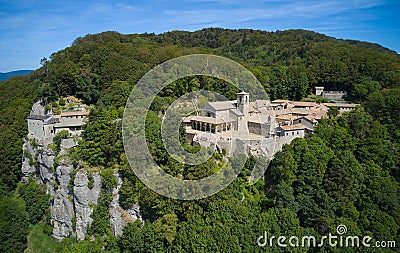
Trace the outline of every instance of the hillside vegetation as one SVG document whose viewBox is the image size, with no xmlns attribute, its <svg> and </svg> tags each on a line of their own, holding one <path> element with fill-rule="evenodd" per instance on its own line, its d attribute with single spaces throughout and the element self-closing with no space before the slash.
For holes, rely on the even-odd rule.
<svg viewBox="0 0 400 253">
<path fill-rule="evenodd" d="M 400 56 L 392 51 L 372 43 L 340 40 L 310 31 L 296 30 L 269 32 L 243 29 L 233 30 L 212 28 L 194 32 L 174 31 L 161 34 L 141 34 L 125 35 L 114 32 L 105 32 L 76 39 L 71 46 L 52 55 L 50 59 L 41 59 L 42 67 L 26 77 L 14 77 L 0 84 L 0 125 L 1 215 L 0 252 L 22 252 L 29 243 L 31 251 L 44 240 L 51 240 L 47 225 L 50 221 L 42 202 L 46 197 L 45 190 L 32 181 L 24 186 L 19 184 L 22 152 L 22 140 L 27 134 L 26 118 L 34 101 L 39 98 L 49 102 L 57 100 L 62 96 L 73 95 L 94 106 L 80 144 L 71 155 L 76 162 L 107 171 L 119 171 L 123 179 L 120 202 L 125 207 L 138 202 L 145 219 L 144 225 L 138 222 L 127 225 L 122 236 L 117 238 L 109 231 L 107 209 L 110 199 L 105 195 L 93 212 L 94 221 L 87 235 L 92 241 L 76 242 L 74 238 L 66 240 L 58 248 L 50 242 L 42 243 L 63 252 L 229 252 L 285 252 L 284 247 L 260 248 L 255 241 L 267 231 L 269 235 L 314 235 L 318 238 L 327 233 L 335 233 L 338 224 L 346 224 L 350 235 L 369 235 L 376 240 L 396 240 L 400 244 L 400 150 Z M 326 90 L 346 90 L 349 95 L 348 99 L 362 104 L 363 108 L 336 118 L 324 119 L 318 126 L 314 135 L 304 139 L 297 139 L 278 153 L 268 168 L 264 181 L 251 186 L 246 182 L 255 159 L 248 158 L 246 167 L 231 185 L 214 196 L 196 201 L 178 201 L 164 198 L 142 185 L 129 167 L 122 147 L 120 118 L 131 89 L 144 74 L 158 64 L 175 57 L 195 53 L 205 53 L 225 56 L 237 61 L 254 73 L 272 99 L 282 98 L 299 100 L 311 94 L 315 86 L 324 86 Z M 189 178 L 201 178 L 217 170 L 222 157 L 216 155 L 204 165 L 195 167 L 183 165 L 168 157 L 159 137 L 160 115 L 174 99 L 187 92 L 199 89 L 215 89 L 230 98 L 236 94 L 229 85 L 219 80 L 199 76 L 179 80 L 162 91 L 149 112 L 147 132 L 150 150 L 159 164 L 172 175 L 182 173 Z M 341 248 L 292 248 L 293 252 L 343 252 Z M 36 196 L 40 204 L 32 204 L 31 196 Z M 38 212 L 43 214 L 40 218 L 31 216 Z M 356 252 L 356 249 L 348 248 L 346 252 Z M 15 213 L 19 213 L 18 220 L 13 220 Z M 33 236 L 31 231 L 36 231 L 40 236 Z"/>
</svg>

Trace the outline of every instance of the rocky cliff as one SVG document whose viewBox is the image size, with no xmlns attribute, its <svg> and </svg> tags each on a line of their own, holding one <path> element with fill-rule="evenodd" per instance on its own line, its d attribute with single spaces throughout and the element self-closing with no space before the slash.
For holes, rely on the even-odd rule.
<svg viewBox="0 0 400 253">
<path fill-rule="evenodd" d="M 92 221 L 91 215 L 99 197 L 101 186 L 101 177 L 98 172 L 89 170 L 78 166 L 75 167 L 68 157 L 68 150 L 77 145 L 76 139 L 62 139 L 60 147 L 60 151 L 56 152 L 50 145 L 44 146 L 40 140 L 35 140 L 29 133 L 23 145 L 22 172 L 24 181 L 31 177 L 39 183 L 47 185 L 47 193 L 50 194 L 50 202 L 51 220 L 53 227 L 53 236 L 58 240 L 68 237 L 75 237 L 80 240 L 84 240 L 88 229 Z M 113 174 L 116 178 L 118 185 L 112 189 L 113 199 L 109 205 L 110 221 L 110 230 L 117 236 L 122 235 L 122 229 L 127 222 L 132 222 L 138 219 L 143 220 L 138 205 L 133 206 L 125 211 L 119 204 L 119 190 L 122 184 L 122 180 L 117 171 Z M 32 110 L 38 111 L 37 104 L 35 104 Z"/>
</svg>

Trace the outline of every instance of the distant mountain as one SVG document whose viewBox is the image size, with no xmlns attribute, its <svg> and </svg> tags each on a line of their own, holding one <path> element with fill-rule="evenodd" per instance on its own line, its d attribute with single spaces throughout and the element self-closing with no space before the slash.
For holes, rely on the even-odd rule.
<svg viewBox="0 0 400 253">
<path fill-rule="evenodd" d="M 4 81 L 8 79 L 13 76 L 27 75 L 34 71 L 35 70 L 17 70 L 15 71 L 14 71 L 3 73 L 0 72 L 0 81 Z"/>
</svg>

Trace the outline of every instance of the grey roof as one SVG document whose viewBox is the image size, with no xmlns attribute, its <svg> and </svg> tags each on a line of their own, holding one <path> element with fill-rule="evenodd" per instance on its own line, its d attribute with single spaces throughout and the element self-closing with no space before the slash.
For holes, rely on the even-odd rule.
<svg viewBox="0 0 400 253">
<path fill-rule="evenodd" d="M 248 121 L 250 122 L 257 123 L 262 123 L 260 124 L 266 123 L 270 120 L 272 120 L 272 119 L 271 115 L 257 114 L 256 115 L 252 115 L 249 119 Z"/>
<path fill-rule="evenodd" d="M 250 94 L 244 91 L 241 92 L 236 95 L 248 95 Z"/>
<path fill-rule="evenodd" d="M 58 123 L 53 126 L 56 128 L 61 128 L 76 127 L 82 126 L 84 124 L 77 122 L 67 123 L 63 122 L 65 123 Z"/>
<path fill-rule="evenodd" d="M 58 120 L 60 119 L 56 118 L 51 117 L 51 118 L 44 121 L 45 124 L 52 124 L 57 123 L 60 121 Z"/>
<path fill-rule="evenodd" d="M 242 116 L 243 114 L 241 111 L 235 108 L 236 109 L 231 109 L 230 111 L 234 113 L 234 114 L 238 116 Z"/>
<path fill-rule="evenodd" d="M 220 101 L 216 102 L 211 102 L 207 103 L 215 110 L 218 111 L 225 110 L 234 109 L 235 107 L 232 103 L 231 101 Z"/>
<path fill-rule="evenodd" d="M 43 122 L 43 124 L 47 125 L 48 124 L 54 124 L 59 122 L 59 119 L 57 118 L 55 118 L 51 115 L 30 115 L 26 118 L 29 120 L 39 120 Z"/>
<path fill-rule="evenodd" d="M 39 120 L 43 121 L 51 117 L 51 115 L 30 115 L 26 118 L 28 119 L 35 120 Z"/>
<path fill-rule="evenodd" d="M 257 109 L 261 107 L 269 107 L 271 103 L 269 100 L 257 100 L 254 102 L 252 102 L 253 107 Z"/>
</svg>

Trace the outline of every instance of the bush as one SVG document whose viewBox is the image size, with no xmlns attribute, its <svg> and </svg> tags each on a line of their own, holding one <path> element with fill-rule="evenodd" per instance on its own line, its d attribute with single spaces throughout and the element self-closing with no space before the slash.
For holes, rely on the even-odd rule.
<svg viewBox="0 0 400 253">
<path fill-rule="evenodd" d="M 23 252 L 26 247 L 27 243 L 28 225 L 29 225 L 27 212 L 26 213 L 24 201 L 20 198 L 16 198 L 1 196 L 0 201 L 0 252 Z"/>
<path fill-rule="evenodd" d="M 69 182 L 68 185 L 68 190 L 72 192 L 74 188 L 74 183 L 77 171 L 74 169 L 72 169 L 70 173 L 70 177 L 71 177 Z"/>
<path fill-rule="evenodd" d="M 107 168 L 109 169 L 105 169 L 100 172 L 100 175 L 102 179 L 102 187 L 107 190 L 108 190 L 116 186 L 118 182 L 117 181 L 116 177 L 113 175 L 113 171 L 114 172 L 112 168 Z"/>
<path fill-rule="evenodd" d="M 56 145 L 50 146 L 55 152 L 59 152 L 60 150 L 61 140 L 69 137 L 69 133 L 68 130 L 63 130 L 59 132 L 53 137 L 53 143 Z"/>
<path fill-rule="evenodd" d="M 62 98 L 60 98 L 59 103 L 60 106 L 65 106 L 66 105 L 66 101 Z"/>
<path fill-rule="evenodd" d="M 20 196 L 25 200 L 26 206 L 26 210 L 29 216 L 29 221 L 33 224 L 38 223 L 46 213 L 48 209 L 49 196 L 46 192 L 46 186 L 36 183 L 31 177 L 28 182 L 22 185 L 18 188 Z"/>
<path fill-rule="evenodd" d="M 91 189 L 94 187 L 94 178 L 91 172 L 88 172 L 88 188 Z"/>
<path fill-rule="evenodd" d="M 35 138 L 30 138 L 32 139 L 28 139 L 30 140 L 30 144 L 31 144 L 33 148 L 37 148 L 39 145 Z"/>
</svg>

